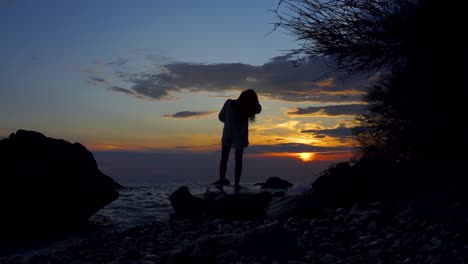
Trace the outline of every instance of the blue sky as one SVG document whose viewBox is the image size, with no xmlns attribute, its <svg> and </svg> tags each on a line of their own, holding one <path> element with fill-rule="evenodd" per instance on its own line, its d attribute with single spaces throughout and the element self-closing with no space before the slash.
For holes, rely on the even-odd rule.
<svg viewBox="0 0 468 264">
<path fill-rule="evenodd" d="M 75 63 L 79 65 L 89 63 L 95 60 L 110 60 L 138 50 L 179 60 L 205 63 L 238 62 L 253 64 L 263 64 L 266 60 L 279 55 L 281 50 L 286 50 L 293 47 L 293 39 L 281 34 L 268 34 L 274 27 L 270 24 L 276 21 L 273 13 L 267 10 L 275 8 L 275 1 L 128 1 L 124 0 L 76 1 L 32 1 L 12 0 L 10 6 L 0 5 L 2 38 L 2 56 L 13 62 L 21 63 L 29 59 L 45 60 L 59 64 Z"/>
<path fill-rule="evenodd" d="M 81 143 L 104 158 L 107 168 L 111 168 L 112 159 L 103 154 L 118 150 L 127 153 L 127 157 L 143 152 L 174 152 L 195 155 L 206 155 L 218 151 L 222 127 L 216 115 L 227 98 L 236 98 L 242 89 L 252 88 L 258 92 L 264 110 L 251 127 L 251 144 L 261 146 L 261 152 L 245 152 L 252 158 L 276 159 L 280 156 L 297 161 L 281 167 L 292 170 L 303 168 L 304 175 L 311 171 L 303 166 L 303 162 L 314 162 L 314 159 L 302 160 L 296 153 L 317 152 L 317 147 L 328 147 L 331 152 L 350 145 L 349 134 L 350 128 L 356 125 L 354 118 L 362 109 L 362 96 L 365 90 L 364 82 L 360 79 L 340 80 L 332 76 L 320 79 L 326 71 L 325 63 L 318 61 L 305 61 L 301 67 L 293 67 L 293 57 L 287 56 L 288 51 L 297 47 L 293 37 L 280 30 L 270 33 L 277 20 L 271 10 L 276 7 L 278 1 L 160 1 L 96 0 L 64 1 L 0 0 L 0 58 L 0 137 L 5 137 L 18 129 L 36 130 L 49 136 Z M 163 160 L 171 155 L 155 155 L 159 160 L 153 163 L 177 164 L 177 159 Z M 148 169 L 143 175 L 152 178 L 168 178 L 157 174 L 155 169 Z M 206 160 L 207 167 L 218 171 L 211 158 Z M 106 173 L 120 173 L 109 169 Z M 128 160 L 128 169 L 134 165 Z"/>
<path fill-rule="evenodd" d="M 239 62 L 257 65 L 262 64 L 271 58 L 282 54 L 281 50 L 293 47 L 293 41 L 282 34 L 269 34 L 275 17 L 267 10 L 274 7 L 275 1 L 117 1 L 33 1 L 11 0 L 0 5 L 0 30 L 2 37 L 0 52 L 3 62 L 0 66 L 0 78 L 2 82 L 1 102 L 8 112 L 1 118 L 8 120 L 10 130 L 20 125 L 22 120 L 42 126 L 47 126 L 40 121 L 47 117 L 68 125 L 72 119 L 82 123 L 97 122 L 83 117 L 106 111 L 115 111 L 104 106 L 115 104 L 124 104 L 130 108 L 134 107 L 131 102 L 113 98 L 106 92 L 92 91 L 84 75 L 88 72 L 97 71 L 107 79 L 114 69 L 110 64 L 119 60 L 131 60 L 134 69 L 141 70 L 149 63 L 148 57 L 161 61 L 177 61 L 205 63 Z"/>
</svg>

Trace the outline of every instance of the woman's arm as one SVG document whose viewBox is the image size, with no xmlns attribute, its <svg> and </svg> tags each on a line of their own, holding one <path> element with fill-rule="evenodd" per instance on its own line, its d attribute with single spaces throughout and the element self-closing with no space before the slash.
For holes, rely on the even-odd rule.
<svg viewBox="0 0 468 264">
<path fill-rule="evenodd" d="M 257 104 L 257 107 L 256 114 L 259 114 L 262 110 L 262 108 L 260 104 Z"/>
<path fill-rule="evenodd" d="M 219 120 L 224 123 L 225 121 L 225 115 L 226 109 L 225 111 L 226 106 L 227 102 L 228 104 L 229 98 L 224 104 L 221 110 L 218 115 Z"/>
</svg>

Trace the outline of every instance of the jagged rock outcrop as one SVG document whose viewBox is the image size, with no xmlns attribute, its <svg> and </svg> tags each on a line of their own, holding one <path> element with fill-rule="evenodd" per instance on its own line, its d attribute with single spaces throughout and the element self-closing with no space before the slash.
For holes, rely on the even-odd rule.
<svg viewBox="0 0 468 264">
<path fill-rule="evenodd" d="M 8 137 L 0 141 L 0 210 L 1 214 L 0 223 L 0 229 L 2 233 L 16 238 L 27 237 L 35 233 L 42 235 L 58 230 L 64 230 L 70 226 L 85 223 L 89 217 L 108 204 L 118 198 L 118 189 L 122 186 L 100 171 L 91 152 L 79 143 L 70 143 L 65 140 L 50 138 L 40 133 L 32 131 L 19 130 Z"/>
</svg>

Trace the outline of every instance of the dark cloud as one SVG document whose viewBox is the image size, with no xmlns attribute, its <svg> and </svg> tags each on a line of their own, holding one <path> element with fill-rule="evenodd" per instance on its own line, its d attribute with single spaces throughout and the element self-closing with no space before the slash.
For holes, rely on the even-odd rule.
<svg viewBox="0 0 468 264">
<path fill-rule="evenodd" d="M 170 98 L 168 91 L 169 90 L 166 90 L 157 83 L 150 79 L 139 79 L 134 81 L 134 85 L 131 88 L 138 94 L 152 99 L 163 100 L 166 98 Z"/>
<path fill-rule="evenodd" d="M 205 116 L 213 114 L 214 113 L 216 112 L 211 111 L 199 112 L 185 111 L 181 111 L 183 112 L 178 112 L 174 114 L 166 115 L 164 115 L 164 117 L 171 118 L 185 119 L 190 118 L 196 118 Z"/>
<path fill-rule="evenodd" d="M 219 92 L 230 90 L 254 89 L 261 94 L 275 99 L 291 101 L 332 102 L 342 102 L 361 101 L 365 90 L 365 79 L 356 77 L 340 80 L 333 76 L 327 75 L 331 70 L 323 60 L 319 59 L 303 61 L 299 66 L 295 66 L 289 55 L 274 58 L 263 65 L 257 66 L 239 63 L 207 64 L 179 63 L 173 63 L 162 65 L 158 73 L 139 73 L 117 72 L 117 77 L 130 84 L 130 89 L 143 96 L 158 100 L 168 100 L 170 92 L 191 91 L 200 91 Z"/>
<path fill-rule="evenodd" d="M 317 134 L 313 137 L 319 139 L 324 138 L 327 136 L 324 134 Z"/>
<path fill-rule="evenodd" d="M 108 83 L 106 79 L 100 76 L 96 75 L 91 75 L 93 76 L 88 77 L 87 82 L 91 84 L 96 86 L 99 85 L 103 84 Z"/>
<path fill-rule="evenodd" d="M 120 57 L 115 60 L 108 63 L 109 64 L 111 65 L 124 66 L 127 64 L 128 60 L 128 59 L 121 57 Z"/>
<path fill-rule="evenodd" d="M 273 152 L 292 152 L 296 153 L 305 152 L 318 152 L 341 151 L 347 151 L 352 149 L 348 147 L 327 147 L 313 146 L 305 144 L 297 143 L 280 143 L 282 144 L 264 145 L 255 145 L 249 146 L 249 153 L 253 153 L 257 154 Z"/>
<path fill-rule="evenodd" d="M 156 65 L 165 64 L 169 63 L 170 61 L 174 61 L 173 59 L 167 56 L 164 56 L 151 54 L 150 55 L 146 55 L 145 58 L 151 62 Z"/>
<path fill-rule="evenodd" d="M 302 130 L 301 133 L 309 133 L 314 134 L 315 139 L 316 138 L 323 138 L 327 136 L 332 137 L 338 138 L 342 140 L 344 140 L 352 136 L 352 130 L 355 128 L 343 127 L 345 126 L 341 126 L 337 128 L 327 129 L 315 130 L 317 129 Z"/>
<path fill-rule="evenodd" d="M 97 83 L 103 83 L 107 81 L 102 77 L 96 76 L 92 76 L 88 78 L 90 79 L 88 80 L 90 80 Z"/>
<path fill-rule="evenodd" d="M 303 115 L 307 116 L 316 115 L 326 115 L 330 116 L 351 115 L 360 115 L 363 111 L 366 105 L 360 104 L 347 104 L 345 105 L 334 105 L 314 107 L 298 108 L 297 107 L 295 111 L 287 112 L 287 115 L 292 116 L 299 116 Z"/>
<path fill-rule="evenodd" d="M 71 71 L 79 72 L 84 73 L 90 74 L 94 76 L 99 76 L 100 73 L 101 75 L 101 71 L 95 67 L 78 67 L 72 66 L 68 67 L 68 66 L 64 69 Z"/>
<path fill-rule="evenodd" d="M 115 87 L 111 87 L 107 88 L 107 90 L 121 93 L 129 95 L 134 95 L 135 93 L 131 90 L 124 88 L 113 86 Z"/>
</svg>

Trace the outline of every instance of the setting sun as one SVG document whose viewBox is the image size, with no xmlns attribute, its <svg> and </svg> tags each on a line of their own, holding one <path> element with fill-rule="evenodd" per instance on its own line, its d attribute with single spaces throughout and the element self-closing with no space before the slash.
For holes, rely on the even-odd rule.
<svg viewBox="0 0 468 264">
<path fill-rule="evenodd" d="M 312 161 L 315 155 L 315 153 L 309 152 L 303 152 L 301 153 L 297 153 L 298 156 L 301 160 L 305 162 Z"/>
</svg>

